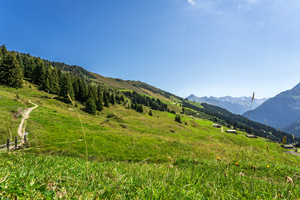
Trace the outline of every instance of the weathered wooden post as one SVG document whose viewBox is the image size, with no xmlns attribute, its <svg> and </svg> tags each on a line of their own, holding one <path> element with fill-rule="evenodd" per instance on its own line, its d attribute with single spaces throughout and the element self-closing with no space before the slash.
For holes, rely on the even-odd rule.
<svg viewBox="0 0 300 200">
<path fill-rule="evenodd" d="M 9 150 L 9 144 L 10 142 L 8 137 L 7 142 L 7 150 Z"/>
<path fill-rule="evenodd" d="M 17 149 L 17 144 L 18 140 L 17 139 L 17 135 L 15 138 L 15 149 Z"/>
<path fill-rule="evenodd" d="M 25 132 L 24 137 L 24 142 L 26 145 L 27 141 L 27 137 Z"/>
</svg>

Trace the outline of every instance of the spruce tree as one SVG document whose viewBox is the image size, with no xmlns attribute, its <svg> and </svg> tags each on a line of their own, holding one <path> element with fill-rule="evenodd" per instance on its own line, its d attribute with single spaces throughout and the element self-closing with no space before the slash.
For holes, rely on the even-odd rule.
<svg viewBox="0 0 300 200">
<path fill-rule="evenodd" d="M 103 105 L 102 98 L 99 96 L 96 102 L 96 106 L 98 111 L 102 111 L 103 109 Z"/>
<path fill-rule="evenodd" d="M 16 58 L 15 54 L 7 52 L 4 56 L 1 62 L 0 67 L 0 84 L 6 85 L 12 87 L 18 88 L 22 87 L 23 83 L 23 79 L 22 70 L 17 59 Z"/>
<path fill-rule="evenodd" d="M 153 116 L 151 108 L 149 111 L 149 115 L 152 116 Z"/>
<path fill-rule="evenodd" d="M 94 99 L 95 101 L 96 97 L 96 92 L 93 86 L 89 84 L 88 87 L 88 96 L 86 97 Z"/>
<path fill-rule="evenodd" d="M 113 105 L 115 105 L 115 97 L 113 93 L 112 93 L 110 97 L 110 103 Z"/>
<path fill-rule="evenodd" d="M 34 69 L 33 72 L 32 77 L 33 83 L 37 84 L 38 85 L 42 85 L 46 80 L 45 81 L 46 71 L 44 63 L 40 58 L 36 58 L 35 60 L 35 64 L 36 64 Z"/>
<path fill-rule="evenodd" d="M 74 93 L 73 88 L 71 81 L 70 76 L 69 74 L 65 74 L 63 75 L 62 76 L 62 80 L 59 82 L 61 83 L 60 86 L 60 91 L 59 96 L 63 98 L 68 102 L 69 102 L 68 93 L 73 101 L 74 97 Z"/>
<path fill-rule="evenodd" d="M 117 104 L 121 104 L 120 98 L 117 94 L 115 97 L 115 99 Z"/>
<path fill-rule="evenodd" d="M 45 80 L 44 83 L 43 83 L 41 88 L 43 88 L 41 89 L 47 92 L 50 92 L 50 88 L 51 90 L 50 85 L 49 78 L 46 78 L 46 82 Z"/>
<path fill-rule="evenodd" d="M 175 121 L 179 123 L 182 123 L 180 116 L 181 115 L 176 115 L 175 117 Z"/>
<path fill-rule="evenodd" d="M 1 48 L 2 55 L 3 57 L 9 53 L 7 50 L 6 46 L 3 44 Z"/>
<path fill-rule="evenodd" d="M 96 111 L 97 111 L 96 105 L 93 99 L 91 98 L 89 98 L 86 103 L 85 110 L 87 113 L 94 115 L 96 115 Z"/>
<path fill-rule="evenodd" d="M 104 102 L 104 106 L 109 108 L 109 100 L 107 96 L 107 95 L 104 94 L 103 97 Z"/>
<path fill-rule="evenodd" d="M 121 95 L 120 100 L 120 101 L 124 102 L 125 100 L 123 95 Z"/>
<path fill-rule="evenodd" d="M 16 54 L 18 55 L 16 57 L 19 63 L 22 70 L 22 74 L 24 74 L 24 69 L 23 60 L 20 54 Z"/>
<path fill-rule="evenodd" d="M 60 89 L 59 78 L 58 71 L 55 67 L 54 69 L 50 70 L 51 75 L 50 78 L 50 87 L 51 89 L 50 88 L 51 93 L 55 94 L 59 94 Z"/>
<path fill-rule="evenodd" d="M 47 67 L 46 70 L 45 75 L 45 79 L 42 84 L 40 88 L 41 89 L 47 92 L 51 92 L 50 89 L 51 91 L 51 86 L 50 82 L 51 76 L 51 72 L 49 67 Z"/>
<path fill-rule="evenodd" d="M 32 79 L 33 72 L 35 65 L 34 60 L 33 58 L 29 56 L 25 56 L 23 63 L 24 67 L 24 77 L 30 78 Z"/>
<path fill-rule="evenodd" d="M 74 80 L 73 78 L 73 84 L 72 82 L 75 98 L 76 100 L 80 100 L 81 96 L 80 98 L 79 92 L 80 94 L 79 89 L 80 79 L 77 77 L 76 76 Z"/>
<path fill-rule="evenodd" d="M 143 106 L 141 104 L 139 107 L 139 112 L 142 113 L 143 113 Z"/>
</svg>

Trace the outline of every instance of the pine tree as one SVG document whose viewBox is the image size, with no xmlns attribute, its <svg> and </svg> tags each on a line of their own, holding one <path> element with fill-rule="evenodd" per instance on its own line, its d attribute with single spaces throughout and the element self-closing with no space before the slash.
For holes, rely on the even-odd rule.
<svg viewBox="0 0 300 200">
<path fill-rule="evenodd" d="M 23 83 L 23 79 L 22 70 L 14 53 L 11 53 L 7 52 L 4 56 L 1 62 L 0 67 L 0 84 L 2 84 L 13 87 L 18 88 L 22 87 Z"/>
<path fill-rule="evenodd" d="M 47 67 L 46 70 L 45 75 L 45 79 L 40 87 L 40 89 L 41 89 L 47 92 L 50 92 L 51 88 L 50 80 L 51 78 L 51 72 L 49 67 Z"/>
<path fill-rule="evenodd" d="M 95 102 L 94 101 L 92 98 L 89 98 L 86 103 L 85 110 L 86 112 L 92 114 L 92 115 L 96 115 L 96 111 L 97 111 Z"/>
<path fill-rule="evenodd" d="M 115 99 L 117 104 L 121 104 L 120 98 L 117 94 L 115 97 Z"/>
<path fill-rule="evenodd" d="M 58 71 L 55 67 L 54 69 L 50 70 L 51 75 L 50 78 L 50 89 L 51 93 L 55 94 L 59 94 L 60 89 L 59 78 Z"/>
<path fill-rule="evenodd" d="M 32 80 L 33 71 L 35 66 L 34 59 L 32 57 L 26 56 L 25 57 L 23 62 L 24 68 L 24 77 L 31 78 Z"/>
<path fill-rule="evenodd" d="M 99 96 L 96 102 L 96 106 L 98 111 L 102 111 L 103 109 L 103 103 L 101 97 Z"/>
<path fill-rule="evenodd" d="M 22 57 L 21 58 L 20 54 L 16 54 L 18 55 L 16 57 L 19 63 L 22 70 L 22 74 L 24 74 L 24 67 Z"/>
<path fill-rule="evenodd" d="M 113 105 L 115 105 L 115 97 L 113 93 L 112 93 L 110 97 L 110 103 Z"/>
<path fill-rule="evenodd" d="M 106 94 L 104 94 L 103 97 L 104 102 L 104 106 L 109 108 L 109 100 Z"/>
<path fill-rule="evenodd" d="M 74 97 L 74 93 L 73 88 L 71 81 L 70 76 L 69 74 L 64 74 L 66 75 L 62 75 L 62 80 L 59 82 L 61 83 L 60 86 L 60 91 L 59 96 L 60 96 L 66 100 L 68 102 L 69 102 L 68 93 L 73 101 Z"/>
<path fill-rule="evenodd" d="M 73 84 L 72 82 L 75 98 L 76 100 L 80 100 L 81 97 L 79 93 L 80 93 L 79 89 L 80 85 L 79 87 L 80 81 L 81 80 L 77 77 L 76 76 L 73 80 Z"/>
<path fill-rule="evenodd" d="M 140 105 L 139 112 L 142 113 L 143 113 L 143 107 L 144 106 Z"/>
<path fill-rule="evenodd" d="M 51 90 L 50 85 L 49 78 L 46 78 L 46 82 L 45 80 L 44 83 L 42 85 L 42 90 L 47 91 L 45 92 L 50 92 L 50 88 Z"/>
<path fill-rule="evenodd" d="M 33 83 L 37 84 L 38 85 L 42 85 L 46 80 L 45 81 L 46 72 L 44 63 L 40 58 L 36 58 L 35 61 L 36 66 L 35 67 L 33 71 L 32 77 Z"/>
<path fill-rule="evenodd" d="M 151 108 L 149 111 L 149 115 L 152 116 L 153 116 Z"/>
<path fill-rule="evenodd" d="M 3 59 L 3 55 L 1 47 L 0 48 L 0 65 L 2 60 Z"/>
<path fill-rule="evenodd" d="M 88 87 L 88 94 L 87 98 L 91 98 L 95 100 L 96 98 L 96 91 L 93 86 L 89 84 Z"/>
<path fill-rule="evenodd" d="M 7 55 L 9 52 L 7 50 L 6 46 L 3 44 L 1 48 L 2 55 L 3 57 Z"/>
<path fill-rule="evenodd" d="M 182 123 L 181 119 L 179 115 L 176 115 L 175 117 L 175 121 L 179 123 Z"/>
</svg>

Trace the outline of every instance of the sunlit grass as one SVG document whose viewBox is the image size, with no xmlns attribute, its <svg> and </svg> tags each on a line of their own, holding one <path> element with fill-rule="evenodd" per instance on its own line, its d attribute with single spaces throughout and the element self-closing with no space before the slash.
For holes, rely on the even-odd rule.
<svg viewBox="0 0 300 200">
<path fill-rule="evenodd" d="M 212 127 L 213 122 L 202 119 L 181 115 L 182 123 L 174 122 L 175 115 L 165 112 L 153 111 L 153 116 L 148 115 L 149 108 L 144 108 L 143 114 L 125 108 L 121 105 L 112 106 L 95 116 L 89 115 L 81 110 L 82 106 L 78 104 L 78 112 L 82 121 L 82 125 L 73 106 L 50 97 L 54 96 L 27 86 L 17 91 L 20 99 L 16 99 L 16 89 L 0 87 L 0 93 L 3 97 L 3 103 L 0 111 L 4 115 L 0 119 L 3 123 L 11 119 L 11 115 L 4 105 L 24 107 L 31 106 L 26 103 L 29 99 L 40 106 L 31 113 L 26 129 L 29 133 L 29 148 L 17 153 L 1 153 L 0 176 L 0 196 L 35 198 L 99 198 L 115 199 L 120 198 L 147 199 L 151 198 L 158 199 L 199 199 L 203 198 L 220 199 L 272 199 L 282 197 L 288 199 L 296 199 L 300 196 L 299 192 L 300 160 L 298 156 L 285 154 L 278 144 L 269 142 L 262 138 L 254 139 L 245 137 L 245 133 L 238 131 L 239 135 L 223 132 L 219 129 Z M 86 171 L 86 149 L 82 132 L 83 124 L 86 135 L 89 167 L 89 172 Z M 293 177 L 294 183 L 287 183 L 285 176 Z M 18 123 L 17 119 L 13 127 L 17 127 Z"/>
</svg>

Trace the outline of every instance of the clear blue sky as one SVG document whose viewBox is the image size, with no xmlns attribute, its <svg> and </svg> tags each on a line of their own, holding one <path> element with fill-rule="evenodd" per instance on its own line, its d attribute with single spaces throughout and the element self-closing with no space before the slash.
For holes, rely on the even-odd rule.
<svg viewBox="0 0 300 200">
<path fill-rule="evenodd" d="M 34 0 L 0 0 L 0 44 L 5 44 L 9 50 L 15 50 L 48 59 L 82 66 L 88 70 L 105 76 L 133 80 L 139 80 L 184 97 L 192 93 L 198 96 L 250 96 L 255 90 L 257 97 L 269 97 L 291 88 L 300 82 L 300 1 L 294 0 L 113 0 Z"/>
</svg>

